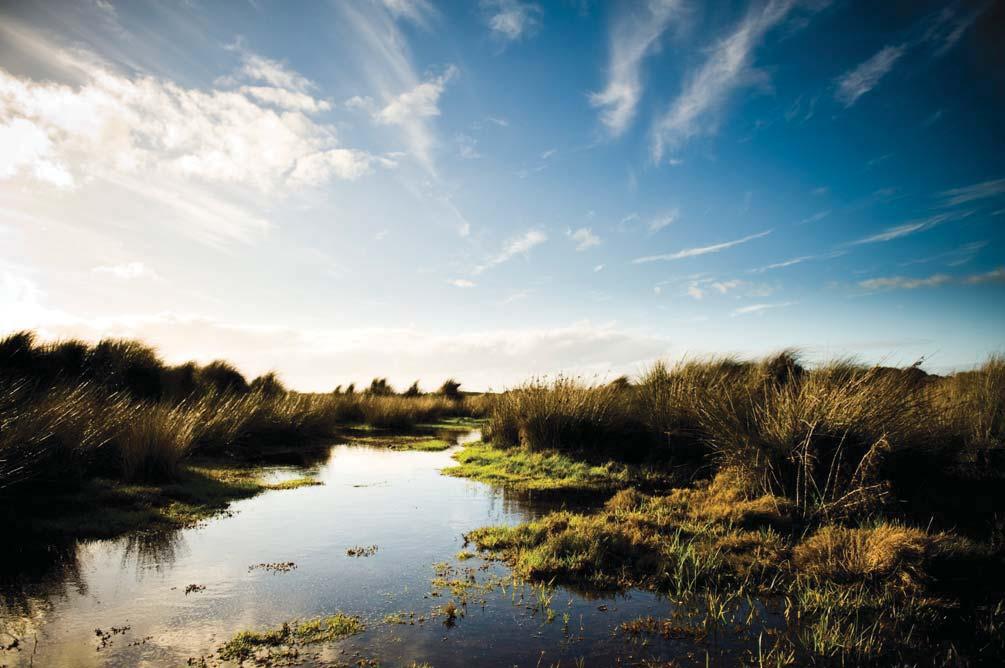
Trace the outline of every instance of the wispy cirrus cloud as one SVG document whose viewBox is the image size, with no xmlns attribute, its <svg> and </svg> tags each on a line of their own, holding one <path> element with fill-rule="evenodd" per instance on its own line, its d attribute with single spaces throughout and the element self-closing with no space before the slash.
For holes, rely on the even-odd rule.
<svg viewBox="0 0 1005 668">
<path fill-rule="evenodd" d="M 990 180 L 968 186 L 950 189 L 940 192 L 939 196 L 943 199 L 942 206 L 950 207 L 984 199 L 988 199 L 1005 195 L 1005 178 Z"/>
<path fill-rule="evenodd" d="M 502 264 L 519 255 L 524 255 L 537 246 L 547 241 L 547 236 L 542 230 L 528 230 L 527 232 L 506 242 L 500 251 L 485 262 L 474 269 L 474 274 L 480 274 L 492 267 Z"/>
<path fill-rule="evenodd" d="M 646 225 L 650 233 L 655 233 L 676 222 L 679 218 L 679 209 L 674 209 L 662 215 L 650 219 Z"/>
<path fill-rule="evenodd" d="M 719 252 L 748 242 L 756 239 L 766 237 L 774 231 L 770 229 L 738 239 L 707 246 L 684 249 L 675 253 L 646 256 L 633 259 L 632 263 L 636 264 L 647 263 L 657 261 L 672 261 L 697 256 Z"/>
<path fill-rule="evenodd" d="M 652 0 L 647 3 L 633 3 L 613 21 L 609 41 L 609 56 L 606 85 L 602 90 L 590 93 L 590 104 L 600 110 L 600 119 L 610 135 L 616 137 L 622 134 L 629 126 L 634 118 L 637 106 L 643 94 L 642 63 L 647 56 L 658 51 L 660 38 L 674 19 L 682 14 L 682 2 L 678 0 Z"/>
<path fill-rule="evenodd" d="M 859 98 L 875 88 L 880 82 L 892 69 L 896 63 L 904 54 L 906 50 L 906 45 L 886 46 L 874 55 L 851 70 L 838 77 L 836 81 L 837 87 L 835 98 L 847 108 L 853 106 Z"/>
<path fill-rule="evenodd" d="M 969 13 L 962 14 L 957 11 L 957 7 L 950 6 L 943 9 L 936 17 L 926 31 L 923 40 L 934 44 L 935 48 L 933 54 L 936 58 L 941 57 L 955 46 L 979 16 L 994 3 L 986 2 Z"/>
<path fill-rule="evenodd" d="M 830 215 L 832 211 L 828 209 L 816 213 L 801 220 L 796 224 L 803 225 L 812 223 L 817 222 L 825 218 Z"/>
<path fill-rule="evenodd" d="M 899 276 L 885 277 L 880 277 L 859 281 L 858 286 L 866 290 L 873 291 L 904 289 L 910 290 L 954 284 L 961 285 L 975 285 L 992 282 L 1005 282 L 1005 267 L 1000 267 L 991 271 L 963 276 L 954 276 L 942 273 L 934 274 L 926 277 L 916 278 Z"/>
<path fill-rule="evenodd" d="M 448 281 L 450 285 L 460 288 L 471 288 L 476 287 L 477 284 L 475 282 L 468 279 L 455 279 Z"/>
<path fill-rule="evenodd" d="M 959 219 L 973 213 L 967 212 L 962 214 L 950 213 L 937 214 L 923 219 L 918 219 L 896 226 L 891 227 L 879 233 L 851 242 L 852 245 L 858 245 L 885 242 L 889 241 L 930 229 L 949 221 Z"/>
<path fill-rule="evenodd" d="M 513 42 L 534 34 L 540 26 L 543 9 L 535 3 L 518 0 L 482 0 L 481 5 L 486 17 L 486 23 L 494 35 L 506 41 Z"/>
<path fill-rule="evenodd" d="M 908 266 L 943 261 L 948 266 L 954 267 L 971 262 L 981 250 L 989 244 L 988 240 L 965 243 L 954 249 L 928 257 L 916 259 L 900 263 L 900 266 Z"/>
<path fill-rule="evenodd" d="M 397 18 L 405 18 L 423 27 L 428 27 L 431 19 L 437 17 L 437 12 L 431 3 L 426 0 L 380 0 L 390 13 Z"/>
<path fill-rule="evenodd" d="M 791 301 L 786 302 L 768 303 L 761 303 L 753 304 L 737 308 L 732 313 L 733 316 L 754 314 L 762 313 L 769 310 L 788 307 L 796 304 L 797 302 Z"/>
<path fill-rule="evenodd" d="M 768 33 L 801 6 L 796 0 L 772 0 L 752 9 L 732 32 L 712 48 L 706 61 L 698 70 L 690 75 L 682 93 L 654 123 L 651 131 L 650 152 L 653 162 L 660 163 L 667 152 L 693 137 L 714 132 L 721 108 L 738 88 L 766 82 L 768 76 L 752 67 L 753 53 Z M 808 3 L 806 8 L 812 12 L 828 3 Z"/>
<path fill-rule="evenodd" d="M 811 261 L 836 258 L 844 255 L 847 251 L 839 250 L 824 254 L 810 255 L 799 256 L 753 269 L 749 270 L 752 273 L 762 273 L 768 271 L 789 267 Z"/>
<path fill-rule="evenodd" d="M 366 94 L 356 95 L 346 102 L 346 107 L 365 110 L 378 125 L 399 129 L 410 157 L 435 178 L 437 174 L 435 151 L 440 142 L 433 122 L 440 114 L 440 99 L 448 85 L 460 72 L 455 65 L 447 65 L 437 74 L 428 74 L 424 77 L 417 72 L 406 36 L 399 25 L 400 20 L 412 20 L 424 3 L 392 2 L 334 3 L 340 18 L 339 27 L 347 34 L 364 65 L 361 80 Z"/>
</svg>

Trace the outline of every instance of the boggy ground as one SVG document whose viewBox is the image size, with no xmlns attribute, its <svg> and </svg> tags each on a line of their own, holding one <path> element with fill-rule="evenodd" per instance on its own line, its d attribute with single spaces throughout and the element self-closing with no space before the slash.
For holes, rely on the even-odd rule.
<svg viewBox="0 0 1005 668">
<path fill-rule="evenodd" d="M 449 473 L 539 489 L 592 489 L 611 498 L 596 512 L 556 512 L 517 527 L 484 527 L 466 536 L 483 553 L 505 561 L 522 578 L 610 590 L 641 588 L 662 592 L 680 604 L 671 618 L 641 617 L 621 628 L 629 637 L 707 637 L 711 628 L 758 629 L 756 649 L 738 660 L 755 665 L 999 665 L 1005 655 L 1001 524 L 1003 417 L 1005 413 L 1005 362 L 995 358 L 976 371 L 940 379 L 913 369 L 863 368 L 844 362 L 806 371 L 790 353 L 758 363 L 724 361 L 656 367 L 638 380 L 593 387 L 568 379 L 532 384 L 498 397 L 489 425 L 491 445 L 477 445 L 457 455 L 460 465 Z M 772 631 L 758 616 L 780 612 L 785 624 Z"/>
</svg>

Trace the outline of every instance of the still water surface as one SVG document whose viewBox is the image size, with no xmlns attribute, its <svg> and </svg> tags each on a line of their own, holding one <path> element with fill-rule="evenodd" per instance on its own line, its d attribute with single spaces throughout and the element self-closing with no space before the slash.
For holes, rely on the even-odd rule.
<svg viewBox="0 0 1005 668">
<path fill-rule="evenodd" d="M 403 452 L 353 445 L 334 445 L 316 475 L 325 485 L 270 492 L 231 504 L 231 512 L 192 528 L 155 536 L 134 536 L 78 544 L 62 553 L 2 574 L 0 630 L 11 630 L 24 639 L 19 649 L 0 651 L 0 666 L 175 666 L 204 657 L 214 666 L 213 652 L 239 630 L 273 628 L 290 619 L 312 617 L 340 611 L 364 617 L 368 630 L 357 636 L 309 650 L 306 664 L 337 665 L 367 658 L 392 666 L 425 661 L 435 667 L 573 665 L 582 656 L 587 666 L 612 665 L 620 658 L 630 665 L 642 657 L 684 655 L 698 648 L 664 642 L 645 646 L 630 643 L 614 632 L 620 622 L 641 615 L 666 615 L 670 604 L 646 592 L 599 596 L 557 589 L 550 604 L 557 616 L 550 624 L 541 612 L 532 610 L 533 592 L 519 589 L 472 594 L 464 615 L 451 627 L 429 613 L 450 599 L 450 592 L 432 598 L 433 563 L 448 562 L 460 571 L 472 567 L 479 581 L 508 574 L 503 565 L 475 558 L 460 562 L 455 556 L 464 546 L 463 533 L 484 525 L 521 523 L 556 508 L 555 503 L 514 495 L 481 483 L 440 475 L 439 470 L 452 464 L 452 452 Z M 425 616 L 428 621 L 413 625 L 384 624 L 385 615 L 403 611 Z M 248 568 L 262 562 L 295 562 L 296 569 L 278 573 Z M 360 558 L 348 557 L 345 550 L 355 545 L 378 545 L 376 555 Z M 110 637 L 104 646 L 95 631 L 114 628 L 129 628 Z M 303 470 L 274 469 L 273 477 L 302 475 Z M 184 593 L 192 583 L 206 587 L 201 592 Z"/>
</svg>

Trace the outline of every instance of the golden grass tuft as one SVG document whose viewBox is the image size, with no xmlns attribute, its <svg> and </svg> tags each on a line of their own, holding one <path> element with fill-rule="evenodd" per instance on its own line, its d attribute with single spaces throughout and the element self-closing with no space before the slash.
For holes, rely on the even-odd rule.
<svg viewBox="0 0 1005 668">
<path fill-rule="evenodd" d="M 918 587 L 926 578 L 925 566 L 932 558 L 941 556 L 958 545 L 958 540 L 941 533 L 932 534 L 919 529 L 882 521 L 874 526 L 853 528 L 831 525 L 822 527 L 811 536 L 793 548 L 793 564 L 797 572 L 816 578 L 842 583 L 886 581 L 908 588 Z"/>
</svg>

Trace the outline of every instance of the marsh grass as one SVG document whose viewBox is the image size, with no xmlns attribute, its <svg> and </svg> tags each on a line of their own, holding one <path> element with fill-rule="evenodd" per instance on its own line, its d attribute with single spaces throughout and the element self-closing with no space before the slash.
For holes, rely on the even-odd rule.
<svg viewBox="0 0 1005 668">
<path fill-rule="evenodd" d="M 132 482 L 161 482 L 179 479 L 188 456 L 220 456 L 243 461 L 301 457 L 309 446 L 332 438 L 348 425 L 363 424 L 382 429 L 409 430 L 421 425 L 470 416 L 469 402 L 478 404 L 474 411 L 485 412 L 487 403 L 469 397 L 432 394 L 405 397 L 389 394 L 390 386 L 379 383 L 376 392 L 305 394 L 288 391 L 273 372 L 248 382 L 236 368 L 221 360 L 201 367 L 192 363 L 171 367 L 162 362 L 153 349 L 135 341 L 104 340 L 92 346 L 76 340 L 41 344 L 29 331 L 0 338 L 0 497 L 29 495 L 40 484 L 48 491 L 79 489 L 88 479 L 106 478 Z M 425 449 L 437 449 L 442 445 L 426 438 Z"/>
<path fill-rule="evenodd" d="M 737 472 L 760 493 L 789 499 L 802 517 L 841 518 L 888 508 L 895 501 L 931 516 L 934 504 L 921 498 L 932 493 L 933 478 L 945 488 L 954 480 L 999 479 L 1005 471 L 1005 360 L 995 356 L 978 369 L 945 377 L 930 376 L 916 368 L 863 367 L 844 360 L 806 370 L 791 351 L 755 363 L 726 359 L 682 362 L 674 367 L 658 362 L 633 382 L 626 379 L 603 384 L 562 377 L 550 382 L 535 380 L 495 397 L 486 434 L 494 447 L 534 453 L 565 453 L 580 461 L 604 459 L 643 463 L 650 469 L 660 462 L 700 478 L 722 468 Z M 958 483 L 952 493 L 965 496 L 967 483 Z"/>
</svg>

